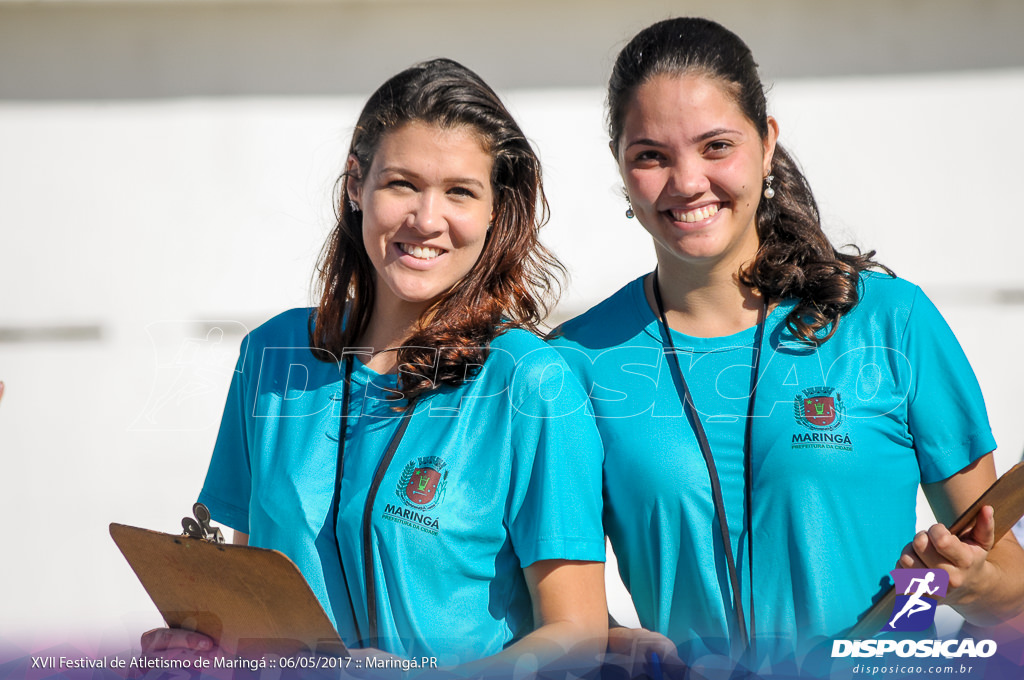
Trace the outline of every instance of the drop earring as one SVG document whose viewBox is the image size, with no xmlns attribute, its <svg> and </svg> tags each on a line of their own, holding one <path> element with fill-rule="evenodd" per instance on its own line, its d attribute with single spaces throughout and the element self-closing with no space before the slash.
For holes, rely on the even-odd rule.
<svg viewBox="0 0 1024 680">
<path fill-rule="evenodd" d="M 627 208 L 625 212 L 625 216 L 629 219 L 632 219 L 636 216 L 631 204 L 631 202 L 627 197 Z"/>
<path fill-rule="evenodd" d="M 352 199 L 349 199 L 348 203 L 351 210 L 351 211 L 356 213 L 360 212 L 360 208 L 358 204 Z"/>
<path fill-rule="evenodd" d="M 772 187 L 772 183 L 774 179 L 774 175 L 768 174 L 764 179 L 765 188 L 764 189 L 763 194 L 766 199 L 772 199 L 775 195 L 775 191 Z"/>
</svg>

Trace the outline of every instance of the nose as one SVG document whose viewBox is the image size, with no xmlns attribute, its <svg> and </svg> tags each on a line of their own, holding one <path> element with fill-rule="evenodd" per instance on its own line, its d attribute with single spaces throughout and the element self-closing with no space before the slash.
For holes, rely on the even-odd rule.
<svg viewBox="0 0 1024 680">
<path fill-rule="evenodd" d="M 436 233 L 442 230 L 444 222 L 443 207 L 443 199 L 432 191 L 424 191 L 412 212 L 408 221 L 410 227 L 423 234 L 429 234 Z"/>
<path fill-rule="evenodd" d="M 701 161 L 692 159 L 679 159 L 671 167 L 667 189 L 671 195 L 687 197 L 699 195 L 709 190 L 710 182 Z"/>
</svg>

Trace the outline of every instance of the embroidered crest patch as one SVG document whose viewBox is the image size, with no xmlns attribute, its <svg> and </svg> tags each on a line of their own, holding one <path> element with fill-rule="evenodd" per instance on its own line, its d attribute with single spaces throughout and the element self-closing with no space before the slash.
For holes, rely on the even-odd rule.
<svg viewBox="0 0 1024 680">
<path fill-rule="evenodd" d="M 433 508 L 443 501 L 448 475 L 447 465 L 443 459 L 435 456 L 425 456 L 409 461 L 403 470 L 396 488 L 396 494 L 405 504 L 420 510 L 427 510 Z"/>
<path fill-rule="evenodd" d="M 833 387 L 821 386 L 807 389 L 797 394 L 794 400 L 794 415 L 798 423 L 813 430 L 834 430 L 842 424 L 845 414 L 845 408 L 840 394 Z"/>
</svg>

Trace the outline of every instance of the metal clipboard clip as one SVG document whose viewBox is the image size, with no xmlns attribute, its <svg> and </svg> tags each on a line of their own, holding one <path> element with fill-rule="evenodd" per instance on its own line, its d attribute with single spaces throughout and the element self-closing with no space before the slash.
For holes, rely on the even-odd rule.
<svg viewBox="0 0 1024 680">
<path fill-rule="evenodd" d="M 226 543 L 221 528 L 211 526 L 210 522 L 211 518 L 210 512 L 204 504 L 198 502 L 193 505 L 193 513 L 195 518 L 189 517 L 184 517 L 181 522 L 184 531 L 183 535 L 196 539 L 205 540 L 214 543 Z"/>
</svg>

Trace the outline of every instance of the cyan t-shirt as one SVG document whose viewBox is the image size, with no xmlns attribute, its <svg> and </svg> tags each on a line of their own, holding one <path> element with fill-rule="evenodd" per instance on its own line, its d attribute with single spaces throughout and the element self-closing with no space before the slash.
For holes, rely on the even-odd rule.
<svg viewBox="0 0 1024 680">
<path fill-rule="evenodd" d="M 781 302 L 768 314 L 762 347 L 754 348 L 755 328 L 721 338 L 695 338 L 672 331 L 681 366 L 708 435 L 721 482 L 745 614 L 754 609 L 758 653 L 776 660 L 806 652 L 812 645 L 853 625 L 882 589 L 904 545 L 914 537 L 917 485 L 945 479 L 995 448 L 978 382 L 956 339 L 936 309 L 918 287 L 899 279 L 868 272 L 860 277 L 861 302 L 843 318 L 834 337 L 817 348 L 797 340 L 784 326 L 795 301 Z M 705 653 L 729 654 L 729 638 L 737 635 L 731 588 L 705 463 L 678 396 L 665 355 L 658 323 L 644 296 L 642 277 L 579 317 L 558 328 L 552 339 L 590 394 L 604 446 L 605 527 L 643 626 L 669 636 L 692 663 Z M 751 519 L 746 519 L 743 442 L 754 352 L 762 351 L 751 436 Z M 753 526 L 753 558 L 747 551 L 746 526 Z"/>
<path fill-rule="evenodd" d="M 436 656 L 443 666 L 492 655 L 534 628 L 531 601 L 521 569 L 539 560 L 560 559 L 596 561 L 604 560 L 604 538 L 601 523 L 600 440 L 592 417 L 586 413 L 586 395 L 556 352 L 526 330 L 510 330 L 494 339 L 486 363 L 460 387 L 444 386 L 420 398 L 405 434 L 372 499 L 367 493 L 402 415 L 387 398 L 396 384 L 396 375 L 379 375 L 356 360 L 353 369 L 337 532 L 344 572 L 339 565 L 332 513 L 344 384 L 344 364 L 317 361 L 308 349 L 307 308 L 282 313 L 249 335 L 244 343 L 201 498 L 217 521 L 249 534 L 249 545 L 278 549 L 295 561 L 348 645 L 361 646 L 369 635 L 367 591 L 372 586 L 378 623 L 376 646 L 404 657 Z M 370 532 L 363 534 L 364 513 L 369 511 Z"/>
</svg>

